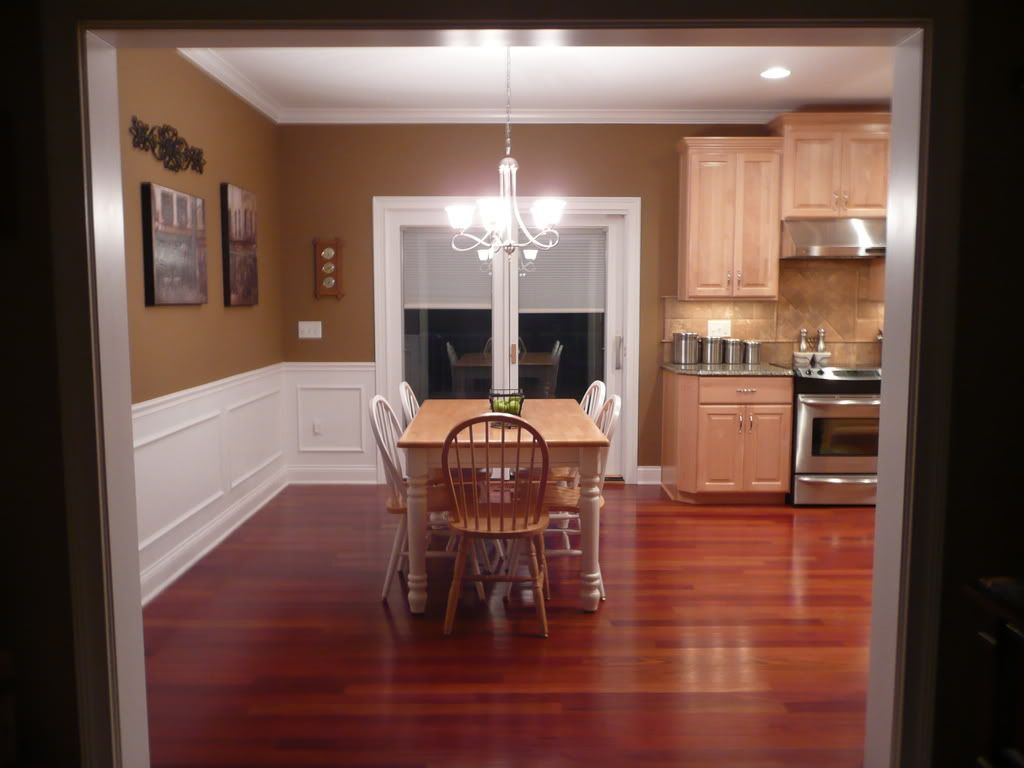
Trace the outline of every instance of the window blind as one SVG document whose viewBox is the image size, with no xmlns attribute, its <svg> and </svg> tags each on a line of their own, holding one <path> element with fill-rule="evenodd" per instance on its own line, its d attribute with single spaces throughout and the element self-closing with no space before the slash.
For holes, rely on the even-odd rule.
<svg viewBox="0 0 1024 768">
<path fill-rule="evenodd" d="M 599 227 L 559 228 L 560 242 L 552 250 L 538 252 L 534 270 L 519 279 L 519 306 L 521 312 L 538 313 L 604 312 L 605 308 L 607 230 Z M 402 246 L 403 304 L 408 309 L 478 309 L 491 307 L 491 277 L 480 269 L 480 263 L 475 251 L 460 253 L 451 248 L 452 230 L 442 227 L 402 227 Z"/>
</svg>

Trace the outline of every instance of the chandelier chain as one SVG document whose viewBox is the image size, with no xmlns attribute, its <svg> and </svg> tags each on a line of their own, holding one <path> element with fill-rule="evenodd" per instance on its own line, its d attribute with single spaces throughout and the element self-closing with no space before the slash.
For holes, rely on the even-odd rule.
<svg viewBox="0 0 1024 768">
<path fill-rule="evenodd" d="M 506 115 L 505 138 L 505 146 L 506 156 L 511 156 L 511 47 L 506 47 Z"/>
</svg>

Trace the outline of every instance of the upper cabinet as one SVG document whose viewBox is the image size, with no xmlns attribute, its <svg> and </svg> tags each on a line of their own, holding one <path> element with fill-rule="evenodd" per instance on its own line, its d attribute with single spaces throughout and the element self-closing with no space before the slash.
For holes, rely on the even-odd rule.
<svg viewBox="0 0 1024 768">
<path fill-rule="evenodd" d="M 782 218 L 884 217 L 886 213 L 890 119 L 887 113 L 846 112 L 826 113 L 799 112 L 781 115 L 770 125 L 783 137 L 782 188 Z"/>
<path fill-rule="evenodd" d="M 687 138 L 680 142 L 680 180 L 679 297 L 690 299 L 737 298 L 775 298 L 778 292 L 779 226 L 779 191 L 781 168 L 782 139 L 773 137 L 728 137 L 724 138 Z"/>
</svg>

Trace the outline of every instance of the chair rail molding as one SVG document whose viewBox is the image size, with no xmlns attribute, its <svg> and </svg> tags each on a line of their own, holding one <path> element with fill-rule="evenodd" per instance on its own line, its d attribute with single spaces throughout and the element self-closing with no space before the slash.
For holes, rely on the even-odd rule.
<svg viewBox="0 0 1024 768">
<path fill-rule="evenodd" d="M 377 483 L 377 457 L 369 426 L 368 404 L 375 392 L 376 371 L 374 363 L 289 363 L 285 362 L 235 375 L 133 405 L 132 416 L 142 600 L 148 602 L 290 483 Z"/>
</svg>

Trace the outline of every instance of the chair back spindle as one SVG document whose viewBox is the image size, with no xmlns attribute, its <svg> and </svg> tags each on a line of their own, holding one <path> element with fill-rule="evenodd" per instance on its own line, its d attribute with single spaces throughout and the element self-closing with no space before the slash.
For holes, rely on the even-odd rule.
<svg viewBox="0 0 1024 768">
<path fill-rule="evenodd" d="M 404 420 L 404 426 L 408 426 L 415 417 L 419 410 L 420 406 L 419 402 L 411 386 L 407 381 L 402 381 L 399 386 L 399 392 Z"/>
<path fill-rule="evenodd" d="M 404 471 L 401 452 L 397 444 L 403 430 L 393 409 L 384 397 L 377 395 L 371 400 L 370 407 L 372 431 L 384 466 L 387 483 L 391 494 L 389 505 L 395 507 L 404 506 L 406 502 L 406 491 L 404 479 Z"/>
<path fill-rule="evenodd" d="M 604 382 L 600 380 L 595 380 L 589 385 L 580 402 L 582 409 L 595 421 L 600 410 L 604 404 L 606 399 L 606 386 Z"/>
</svg>

